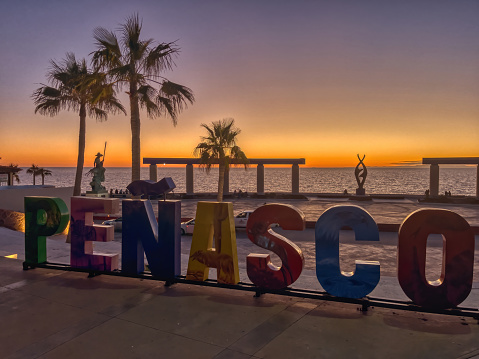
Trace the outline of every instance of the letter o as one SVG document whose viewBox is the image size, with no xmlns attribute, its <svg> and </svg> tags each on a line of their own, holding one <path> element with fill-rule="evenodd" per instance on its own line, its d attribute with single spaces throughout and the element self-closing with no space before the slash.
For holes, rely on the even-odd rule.
<svg viewBox="0 0 479 359">
<path fill-rule="evenodd" d="M 468 223 L 464 218 L 452 211 L 441 209 L 420 209 L 410 214 L 403 222 L 399 230 L 397 259 L 398 267 L 398 281 L 405 294 L 417 305 L 438 309 L 442 309 L 455 307 L 465 300 L 471 291 L 473 279 L 474 247 L 475 245 L 473 233 Z M 429 234 L 441 234 L 443 238 L 442 274 L 439 280 L 434 282 L 427 281 L 425 273 L 426 247 Z"/>
</svg>

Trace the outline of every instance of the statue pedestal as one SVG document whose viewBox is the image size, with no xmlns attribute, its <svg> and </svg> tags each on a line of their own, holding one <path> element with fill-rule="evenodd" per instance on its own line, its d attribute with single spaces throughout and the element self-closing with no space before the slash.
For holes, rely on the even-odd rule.
<svg viewBox="0 0 479 359">
<path fill-rule="evenodd" d="M 365 194 L 365 189 L 363 188 L 357 188 L 356 191 L 356 195 L 364 196 Z"/>
<path fill-rule="evenodd" d="M 99 197 L 108 198 L 109 196 L 108 191 L 104 190 L 105 191 L 86 191 L 86 197 Z"/>
</svg>

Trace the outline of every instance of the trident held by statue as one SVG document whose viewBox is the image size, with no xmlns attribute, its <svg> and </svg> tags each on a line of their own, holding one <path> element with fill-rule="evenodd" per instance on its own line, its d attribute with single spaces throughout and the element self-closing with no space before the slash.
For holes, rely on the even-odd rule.
<svg viewBox="0 0 479 359">
<path fill-rule="evenodd" d="M 104 149 L 103 158 L 103 162 L 105 160 L 106 150 L 107 145 L 107 141 L 105 141 Z"/>
</svg>

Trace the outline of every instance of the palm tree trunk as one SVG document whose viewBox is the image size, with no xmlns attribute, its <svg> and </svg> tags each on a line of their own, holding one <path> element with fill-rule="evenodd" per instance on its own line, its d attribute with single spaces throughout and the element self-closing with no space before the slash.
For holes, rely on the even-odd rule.
<svg viewBox="0 0 479 359">
<path fill-rule="evenodd" d="M 137 95 L 137 82 L 130 82 L 130 100 L 131 122 L 132 144 L 132 181 L 140 180 L 140 117 L 138 100 Z"/>
<path fill-rule="evenodd" d="M 73 195 L 74 196 L 81 196 L 81 185 L 83 172 L 84 160 L 85 143 L 86 131 L 86 109 L 84 104 L 81 103 L 79 116 L 80 118 L 79 139 L 78 150 L 77 164 Z"/>
<path fill-rule="evenodd" d="M 44 177 L 45 177 L 43 173 L 41 174 L 42 180 L 42 185 L 44 185 Z"/>
<path fill-rule="evenodd" d="M 222 160 L 220 159 L 219 167 L 219 171 L 218 190 L 217 201 L 220 202 L 224 201 L 223 200 L 223 193 L 224 185 L 225 171 L 226 167 Z"/>
<path fill-rule="evenodd" d="M 35 178 L 36 176 L 34 172 L 33 174 L 33 185 L 36 185 Z"/>
</svg>

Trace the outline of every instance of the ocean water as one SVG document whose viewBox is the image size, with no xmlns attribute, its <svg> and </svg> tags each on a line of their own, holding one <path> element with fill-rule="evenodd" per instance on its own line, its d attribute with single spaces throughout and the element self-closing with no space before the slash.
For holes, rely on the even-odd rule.
<svg viewBox="0 0 479 359">
<path fill-rule="evenodd" d="M 407 194 L 422 195 L 429 186 L 429 168 L 421 168 L 411 167 L 407 168 L 389 167 L 368 167 L 368 174 L 365 184 L 366 192 L 370 194 Z M 354 175 L 354 168 L 300 168 L 300 193 L 342 193 L 345 189 L 352 194 L 356 192 L 357 184 Z M 475 166 L 456 168 L 440 168 L 439 192 L 450 191 L 452 195 L 462 195 L 475 196 L 477 170 Z M 265 166 L 265 192 L 291 192 L 291 181 L 292 173 L 291 168 L 270 168 Z M 256 168 L 252 166 L 246 170 L 242 168 L 231 168 L 230 173 L 230 191 L 239 190 L 250 192 L 256 192 Z M 194 192 L 217 192 L 218 169 L 214 168 L 208 173 L 202 169 L 194 167 Z M 131 168 L 107 168 L 105 174 L 106 179 L 104 184 L 107 189 L 125 189 L 130 182 L 131 176 Z M 47 168 L 52 171 L 52 176 L 45 177 L 45 184 L 59 186 L 74 186 L 75 168 L 71 167 Z M 158 178 L 171 177 L 176 185 L 175 193 L 186 192 L 186 168 L 158 166 Z M 23 170 L 19 173 L 21 184 L 33 184 L 33 178 Z M 91 177 L 84 174 L 82 184 L 83 191 L 90 190 Z M 149 179 L 149 167 L 141 168 L 141 179 Z M 41 177 L 36 177 L 36 183 L 41 185 Z M 90 168 L 83 170 L 86 174 Z"/>
</svg>

